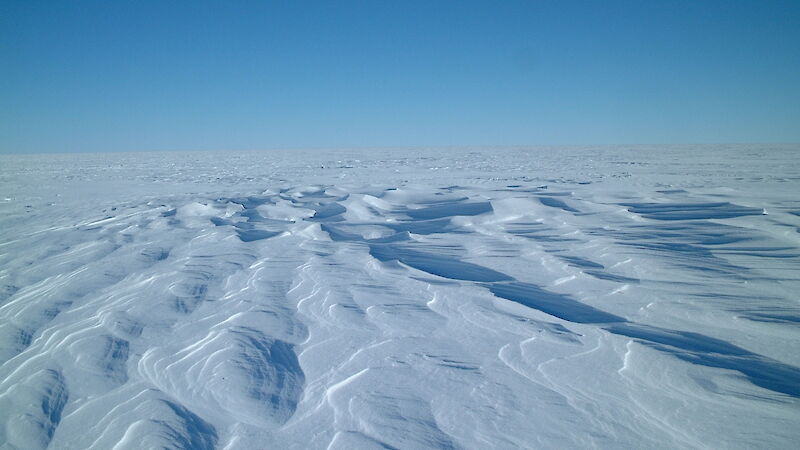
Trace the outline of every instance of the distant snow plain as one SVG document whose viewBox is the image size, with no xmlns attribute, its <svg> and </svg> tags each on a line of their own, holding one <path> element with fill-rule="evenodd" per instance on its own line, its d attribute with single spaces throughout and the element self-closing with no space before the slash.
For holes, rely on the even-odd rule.
<svg viewBox="0 0 800 450">
<path fill-rule="evenodd" d="M 739 145 L 723 146 L 533 148 L 3 155 L 0 163 L 0 448 L 108 449 L 141 448 L 241 449 L 264 448 L 797 448 L 800 431 L 800 145 Z"/>
</svg>

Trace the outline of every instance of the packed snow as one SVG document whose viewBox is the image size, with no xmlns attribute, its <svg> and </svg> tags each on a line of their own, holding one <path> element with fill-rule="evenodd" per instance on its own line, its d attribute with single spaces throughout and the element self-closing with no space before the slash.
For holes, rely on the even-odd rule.
<svg viewBox="0 0 800 450">
<path fill-rule="evenodd" d="M 108 449 L 143 448 L 240 449 L 265 448 L 796 448 L 800 432 L 800 145 L 529 148 L 3 155 L 0 164 L 0 448 Z"/>
</svg>

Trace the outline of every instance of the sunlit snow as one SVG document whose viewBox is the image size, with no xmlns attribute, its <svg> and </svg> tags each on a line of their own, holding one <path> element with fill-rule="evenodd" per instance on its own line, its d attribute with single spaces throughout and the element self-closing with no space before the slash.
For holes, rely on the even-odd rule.
<svg viewBox="0 0 800 450">
<path fill-rule="evenodd" d="M 800 146 L 716 146 L 234 152 L 41 155 L 0 155 L 0 447 L 21 449 L 256 448 L 793 448 L 800 434 Z"/>
</svg>

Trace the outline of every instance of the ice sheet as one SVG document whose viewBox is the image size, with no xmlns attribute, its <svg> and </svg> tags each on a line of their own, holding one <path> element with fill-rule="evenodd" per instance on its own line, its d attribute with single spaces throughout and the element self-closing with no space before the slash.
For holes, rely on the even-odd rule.
<svg viewBox="0 0 800 450">
<path fill-rule="evenodd" d="M 0 443 L 9 448 L 417 448 L 793 448 L 800 439 L 800 146 L 726 146 L 372 150 L 38 155 L 0 155 Z"/>
</svg>

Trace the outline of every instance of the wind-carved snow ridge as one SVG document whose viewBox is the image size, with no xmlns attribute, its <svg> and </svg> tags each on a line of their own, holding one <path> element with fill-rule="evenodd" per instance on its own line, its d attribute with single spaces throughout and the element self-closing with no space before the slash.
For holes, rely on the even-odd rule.
<svg viewBox="0 0 800 450">
<path fill-rule="evenodd" d="M 0 448 L 220 448 L 672 448 L 791 448 L 800 437 L 800 310 L 795 295 L 800 285 L 800 202 L 794 199 L 800 180 L 797 148 L 708 147 L 704 148 L 437 151 L 433 153 L 229 154 L 77 155 L 38 160 L 33 157 L 1 157 L 0 174 L 7 201 L 0 202 L 0 420 Z M 51 165 L 72 174 L 53 181 Z M 125 175 L 103 169 L 118 164 Z M 98 199 L 84 202 L 87 191 Z"/>
</svg>

